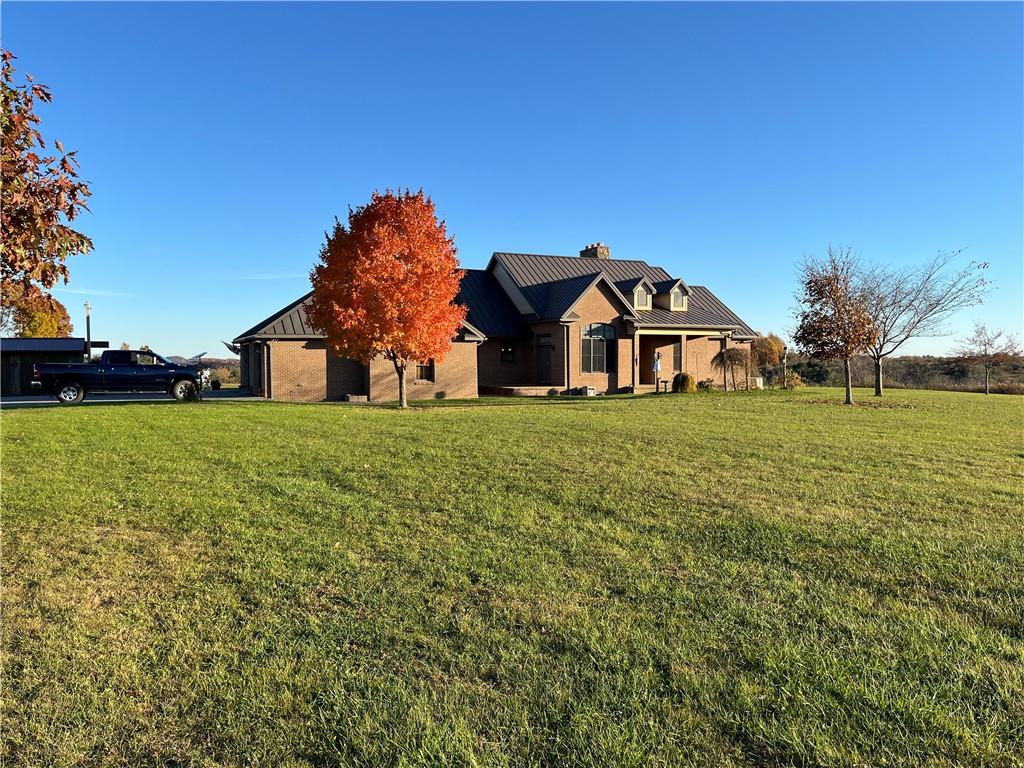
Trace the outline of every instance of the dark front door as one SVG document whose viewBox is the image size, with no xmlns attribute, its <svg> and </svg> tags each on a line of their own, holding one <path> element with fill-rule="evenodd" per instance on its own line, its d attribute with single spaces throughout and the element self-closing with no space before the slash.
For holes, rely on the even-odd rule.
<svg viewBox="0 0 1024 768">
<path fill-rule="evenodd" d="M 538 384 L 552 384 L 552 363 L 553 347 L 550 335 L 542 335 L 537 337 L 537 378 Z"/>
</svg>

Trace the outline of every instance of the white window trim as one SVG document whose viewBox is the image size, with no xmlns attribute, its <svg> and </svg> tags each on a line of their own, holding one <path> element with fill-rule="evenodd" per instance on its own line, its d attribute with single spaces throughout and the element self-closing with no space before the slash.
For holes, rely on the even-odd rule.
<svg viewBox="0 0 1024 768">
<path fill-rule="evenodd" d="M 634 289 L 633 296 L 634 309 L 650 310 L 652 308 L 653 292 L 649 291 L 645 286 L 641 284 Z M 640 304 L 639 297 L 641 290 L 646 297 L 646 301 Z"/>
<path fill-rule="evenodd" d="M 672 311 L 686 311 L 688 303 L 687 300 L 687 295 L 681 290 L 683 289 L 677 287 L 672 290 L 670 295 L 671 295 L 670 303 Z"/>
</svg>

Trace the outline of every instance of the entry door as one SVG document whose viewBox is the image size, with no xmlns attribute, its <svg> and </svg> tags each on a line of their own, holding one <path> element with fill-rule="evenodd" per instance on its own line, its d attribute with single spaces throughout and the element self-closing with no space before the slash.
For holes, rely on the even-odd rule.
<svg viewBox="0 0 1024 768">
<path fill-rule="evenodd" d="M 553 348 L 550 335 L 542 335 L 537 337 L 537 376 L 538 384 L 552 384 L 552 362 Z"/>
</svg>

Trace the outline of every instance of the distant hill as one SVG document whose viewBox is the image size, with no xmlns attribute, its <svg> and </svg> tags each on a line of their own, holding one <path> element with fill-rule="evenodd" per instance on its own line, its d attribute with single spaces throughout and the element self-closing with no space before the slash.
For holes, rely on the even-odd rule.
<svg viewBox="0 0 1024 768">
<path fill-rule="evenodd" d="M 203 364 L 209 367 L 215 368 L 219 367 L 236 368 L 239 366 L 239 360 L 236 358 L 224 358 L 208 357 L 204 356 L 202 359 Z M 189 362 L 189 359 L 182 356 L 175 355 L 166 357 L 168 360 L 177 364 L 185 364 Z"/>
</svg>

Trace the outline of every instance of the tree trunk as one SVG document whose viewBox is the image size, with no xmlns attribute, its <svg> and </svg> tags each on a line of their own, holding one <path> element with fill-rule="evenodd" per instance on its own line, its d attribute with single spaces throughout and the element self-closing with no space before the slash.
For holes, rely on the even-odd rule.
<svg viewBox="0 0 1024 768">
<path fill-rule="evenodd" d="M 879 397 L 883 396 L 882 360 L 882 357 L 875 357 L 874 362 L 875 388 L 875 396 Z"/>
<path fill-rule="evenodd" d="M 985 368 L 985 394 L 988 395 L 990 394 L 990 369 L 987 365 Z"/>
<path fill-rule="evenodd" d="M 844 404 L 847 405 L 853 405 L 852 385 L 851 364 L 850 358 L 844 358 L 845 399 Z"/>
<path fill-rule="evenodd" d="M 400 407 L 404 409 L 408 406 L 406 390 L 406 365 L 400 362 L 396 359 L 392 360 L 398 378 L 399 390 L 399 401 Z"/>
<path fill-rule="evenodd" d="M 730 366 L 732 382 L 733 387 L 733 391 L 737 391 L 736 378 L 736 373 L 735 366 Z"/>
<path fill-rule="evenodd" d="M 723 387 L 724 391 L 728 392 L 728 366 L 725 360 L 723 358 L 722 374 L 723 372 Z"/>
</svg>

